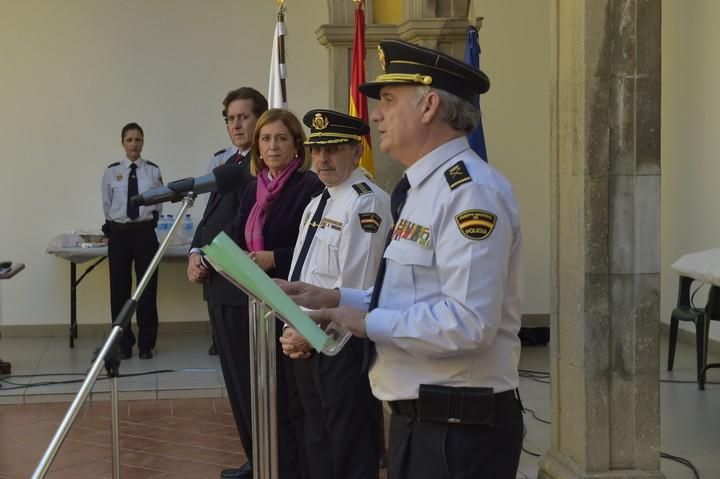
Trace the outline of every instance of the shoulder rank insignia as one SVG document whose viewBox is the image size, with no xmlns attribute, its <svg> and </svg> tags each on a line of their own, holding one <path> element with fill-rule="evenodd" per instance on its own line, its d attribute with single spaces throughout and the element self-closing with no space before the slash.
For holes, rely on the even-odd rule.
<svg viewBox="0 0 720 479">
<path fill-rule="evenodd" d="M 357 193 L 360 196 L 372 193 L 372 190 L 368 184 L 364 182 L 360 182 L 352 185 L 353 188 Z"/>
<path fill-rule="evenodd" d="M 218 151 L 213 154 L 213 156 L 218 156 L 224 153 L 225 153 L 226 149 L 222 149 Z"/>
<path fill-rule="evenodd" d="M 117 166 L 121 164 L 120 162 L 115 162 L 110 164 L 106 167 L 108 168 L 111 168 Z"/>
<path fill-rule="evenodd" d="M 362 230 L 368 233 L 376 233 L 379 229 L 380 225 L 382 221 L 381 217 L 375 213 L 370 212 L 368 213 L 360 213 L 358 214 Z"/>
<path fill-rule="evenodd" d="M 463 211 L 455 216 L 456 222 L 462 234 L 466 237 L 473 240 L 483 240 L 490 236 L 496 224 L 497 216 L 489 212 L 481 210 L 474 209 Z"/>
<path fill-rule="evenodd" d="M 465 166 L 463 161 L 459 161 L 445 171 L 445 176 L 451 190 L 453 190 L 463 184 L 471 181 L 471 178 Z"/>
<path fill-rule="evenodd" d="M 146 159 L 147 164 L 148 164 L 154 167 L 159 168 L 159 166 L 155 163 L 151 161 L 147 160 Z"/>
</svg>

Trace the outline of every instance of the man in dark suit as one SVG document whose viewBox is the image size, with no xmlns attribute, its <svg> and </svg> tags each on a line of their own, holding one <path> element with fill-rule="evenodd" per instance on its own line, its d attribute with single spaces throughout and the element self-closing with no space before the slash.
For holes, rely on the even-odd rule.
<svg viewBox="0 0 720 479">
<path fill-rule="evenodd" d="M 236 191 L 224 194 L 213 193 L 208 200 L 202 219 L 198 225 L 190 250 L 187 273 L 190 282 L 203 283 L 203 295 L 208 304 L 208 310 L 229 399 L 242 445 L 250 460 L 252 452 L 252 441 L 250 391 L 244 391 L 241 385 L 250 383 L 247 361 L 241 358 L 248 355 L 248 328 L 242 326 L 242 314 L 247 308 L 246 300 L 239 290 L 220 275 L 208 268 L 204 262 L 199 248 L 211 242 L 219 232 L 223 231 L 232 236 L 231 229 L 245 185 L 241 185 Z M 258 119 L 268 108 L 267 101 L 263 95 L 253 88 L 243 87 L 228 93 L 223 101 L 223 114 L 230 139 L 237 151 L 228 158 L 226 163 L 237 163 L 248 169 L 249 180 L 249 153 L 252 146 L 254 129 Z M 226 479 L 252 478 L 252 469 L 250 461 L 237 469 L 222 470 L 221 478 Z M 224 150 L 215 155 L 225 154 Z"/>
</svg>

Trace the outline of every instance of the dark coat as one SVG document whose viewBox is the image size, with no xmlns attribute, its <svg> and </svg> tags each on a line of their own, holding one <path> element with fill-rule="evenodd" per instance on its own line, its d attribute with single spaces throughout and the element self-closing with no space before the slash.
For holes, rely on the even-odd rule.
<svg viewBox="0 0 720 479">
<path fill-rule="evenodd" d="M 290 178 L 268 212 L 263 231 L 265 250 L 273 251 L 276 267 L 266 272 L 270 277 L 284 279 L 288 278 L 293 252 L 304 210 L 312 198 L 322 192 L 324 186 L 315 173 L 310 171 L 296 172 Z M 257 184 L 256 180 L 246 186 L 235 222 L 235 234 L 234 239 L 243 250 L 247 250 L 244 234 L 247 218 L 255 202 Z"/>
<path fill-rule="evenodd" d="M 241 183 L 235 191 L 223 194 L 217 193 L 212 193 L 206 206 L 203 217 L 199 223 L 191 245 L 192 248 L 199 248 L 210 243 L 221 230 L 232 237 L 232 225 L 238 211 L 243 193 L 248 183 L 255 180 L 249 173 L 250 159 L 248 155 L 240 164 L 247 172 L 247 179 Z M 211 272 L 208 280 L 203 285 L 203 298 L 211 303 L 221 305 L 243 305 L 247 302 L 242 298 L 238 298 L 237 288 L 215 272 Z M 234 157 L 227 161 L 232 161 Z"/>
</svg>

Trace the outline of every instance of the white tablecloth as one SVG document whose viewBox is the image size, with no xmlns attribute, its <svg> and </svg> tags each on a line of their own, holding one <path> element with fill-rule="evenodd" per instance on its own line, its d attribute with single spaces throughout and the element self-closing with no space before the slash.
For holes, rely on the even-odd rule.
<svg viewBox="0 0 720 479">
<path fill-rule="evenodd" d="M 64 234 L 54 237 L 49 243 L 46 252 L 74 263 L 81 263 L 89 261 L 93 259 L 107 256 L 107 246 L 84 247 L 80 247 L 81 241 L 78 235 L 71 234 Z M 165 258 L 170 258 L 187 257 L 190 246 L 189 244 L 171 244 L 166 251 Z"/>
<path fill-rule="evenodd" d="M 713 285 L 720 286 L 720 248 L 713 249 L 696 252 L 684 255 L 671 265 L 672 269 L 679 273 L 680 275 L 693 278 Z"/>
</svg>

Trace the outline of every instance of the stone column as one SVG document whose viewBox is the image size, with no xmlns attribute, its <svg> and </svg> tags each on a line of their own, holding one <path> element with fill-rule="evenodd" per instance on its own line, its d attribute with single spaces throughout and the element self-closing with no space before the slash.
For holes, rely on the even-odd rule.
<svg viewBox="0 0 720 479">
<path fill-rule="evenodd" d="M 540 461 L 539 478 L 589 478 L 618 479 L 664 477 L 660 471 L 659 351 L 660 229 L 660 64 L 661 0 L 556 0 L 552 31 L 554 71 L 551 114 L 552 237 L 551 364 L 552 433 L 550 450 Z"/>
</svg>

